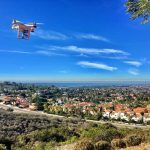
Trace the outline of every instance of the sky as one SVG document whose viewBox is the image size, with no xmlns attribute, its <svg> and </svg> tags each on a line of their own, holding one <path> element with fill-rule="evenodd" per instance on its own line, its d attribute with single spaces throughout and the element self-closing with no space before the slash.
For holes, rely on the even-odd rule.
<svg viewBox="0 0 150 150">
<path fill-rule="evenodd" d="M 133 21 L 130 19 L 130 15 L 126 13 L 126 10 L 124 4 L 126 0 L 81 0 L 28 0 L 24 1 L 14 0 L 0 0 L 0 76 L 0 80 L 21 81 L 34 81 L 38 82 L 59 81 L 105 81 L 120 80 L 118 81 L 127 80 L 150 80 L 150 23 L 143 25 L 140 23 L 140 19 Z M 39 25 L 39 27 L 31 36 L 29 40 L 25 40 L 17 39 L 17 35 L 16 31 L 11 29 L 11 23 L 13 19 L 21 20 L 23 23 L 34 22 L 44 23 Z"/>
</svg>

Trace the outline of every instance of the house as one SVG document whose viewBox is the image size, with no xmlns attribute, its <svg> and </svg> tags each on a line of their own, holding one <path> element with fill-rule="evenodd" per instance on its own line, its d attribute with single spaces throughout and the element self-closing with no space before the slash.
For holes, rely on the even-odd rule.
<svg viewBox="0 0 150 150">
<path fill-rule="evenodd" d="M 120 112 L 118 111 L 114 111 L 110 114 L 110 118 L 116 120 L 118 120 L 120 117 Z"/>
<path fill-rule="evenodd" d="M 3 99 L 3 103 L 6 104 L 11 104 L 11 97 L 7 96 L 6 95 Z"/>
<path fill-rule="evenodd" d="M 139 113 L 135 113 L 137 114 L 133 114 L 135 115 L 131 117 L 131 120 L 135 122 L 139 122 L 142 121 L 142 115 Z"/>
<path fill-rule="evenodd" d="M 19 102 L 19 107 L 22 108 L 28 108 L 29 107 L 29 103 L 27 102 L 21 102 L 20 104 Z"/>
<path fill-rule="evenodd" d="M 104 118 L 109 119 L 110 117 L 110 112 L 111 111 L 107 110 L 105 111 L 104 111 L 102 115 L 103 117 Z"/>
<path fill-rule="evenodd" d="M 120 118 L 122 121 L 126 121 L 129 122 L 130 118 L 130 114 L 126 112 L 121 112 L 120 114 Z"/>
<path fill-rule="evenodd" d="M 143 122 L 146 123 L 150 122 L 150 113 L 144 113 Z"/>
<path fill-rule="evenodd" d="M 146 108 L 138 107 L 136 108 L 135 108 L 132 110 L 136 113 L 140 113 L 144 112 Z"/>
<path fill-rule="evenodd" d="M 104 109 L 104 105 L 102 104 L 100 104 L 97 106 L 98 112 L 102 112 Z"/>
<path fill-rule="evenodd" d="M 88 102 L 82 102 L 78 104 L 80 107 L 94 107 L 96 105 L 94 103 Z"/>
<path fill-rule="evenodd" d="M 32 103 L 29 105 L 29 109 L 32 110 L 37 110 L 38 108 L 37 104 L 36 103 Z"/>
<path fill-rule="evenodd" d="M 74 108 L 76 107 L 72 104 L 65 104 L 63 107 L 63 111 L 65 112 L 69 111 L 69 112 L 73 110 L 73 108 Z"/>
<path fill-rule="evenodd" d="M 147 105 L 146 109 L 150 114 L 150 103 L 149 105 Z"/>
</svg>

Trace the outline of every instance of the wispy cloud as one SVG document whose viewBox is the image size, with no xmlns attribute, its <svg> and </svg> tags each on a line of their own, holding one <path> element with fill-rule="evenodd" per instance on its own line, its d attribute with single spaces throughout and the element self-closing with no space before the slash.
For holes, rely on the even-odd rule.
<svg viewBox="0 0 150 150">
<path fill-rule="evenodd" d="M 137 76 L 138 74 L 139 76 L 139 71 L 136 69 L 129 69 L 128 72 L 129 74 Z"/>
<path fill-rule="evenodd" d="M 81 57 L 90 57 L 85 54 L 82 53 L 76 56 Z"/>
<path fill-rule="evenodd" d="M 110 40 L 102 36 L 93 34 L 77 34 L 76 37 L 80 39 L 85 39 L 92 40 L 96 40 L 106 42 L 110 42 Z"/>
<path fill-rule="evenodd" d="M 51 46 L 45 49 L 52 50 L 60 50 L 69 51 L 85 54 L 93 54 L 91 55 L 96 54 L 115 54 L 126 55 L 126 56 L 130 54 L 122 50 L 114 49 L 104 49 L 90 48 L 83 48 L 72 45 L 70 46 Z"/>
<path fill-rule="evenodd" d="M 12 53 L 25 54 L 33 54 L 31 52 L 25 51 L 18 51 L 14 50 L 16 51 L 8 50 L 0 50 L 1 53 Z"/>
<path fill-rule="evenodd" d="M 38 55 L 52 56 L 54 55 L 61 56 L 67 56 L 65 54 L 57 53 L 50 51 L 45 51 L 43 50 L 39 51 L 41 50 L 37 51 L 31 51 L 33 52 L 26 51 L 22 51 L 10 50 L 12 51 L 8 50 L 0 50 L 0 53 L 6 53 L 19 54 L 25 54 Z"/>
<path fill-rule="evenodd" d="M 64 40 L 68 39 L 68 36 L 59 32 L 51 31 L 47 31 L 39 29 L 40 30 L 38 30 L 34 33 L 33 34 L 33 35 L 42 39 L 49 40 Z"/>
<path fill-rule="evenodd" d="M 137 67 L 138 67 L 142 66 L 142 62 L 138 61 L 124 61 L 124 63 Z"/>
<path fill-rule="evenodd" d="M 83 67 L 94 68 L 106 70 L 111 71 L 117 70 L 117 67 L 108 66 L 108 65 L 100 63 L 94 63 L 86 61 L 81 61 L 77 63 L 79 65 Z"/>
<path fill-rule="evenodd" d="M 62 54 L 49 51 L 37 51 L 34 53 L 39 54 L 49 56 L 55 55 L 60 56 L 67 56 L 64 54 Z"/>
</svg>

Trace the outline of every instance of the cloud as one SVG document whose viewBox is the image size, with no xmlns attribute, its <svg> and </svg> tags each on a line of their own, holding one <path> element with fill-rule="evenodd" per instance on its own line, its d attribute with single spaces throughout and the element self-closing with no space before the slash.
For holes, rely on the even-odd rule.
<svg viewBox="0 0 150 150">
<path fill-rule="evenodd" d="M 101 56 L 101 58 L 104 58 L 116 60 L 127 60 L 128 58 L 128 56 L 126 55 L 121 56 L 115 55 L 113 56 Z"/>
<path fill-rule="evenodd" d="M 132 75 L 136 75 L 134 76 L 139 75 L 139 71 L 136 69 L 132 69 L 128 70 L 128 73 Z"/>
<path fill-rule="evenodd" d="M 141 62 L 137 61 L 124 61 L 124 63 L 137 67 L 139 67 L 143 64 Z"/>
<path fill-rule="evenodd" d="M 94 68 L 106 70 L 111 71 L 117 70 L 117 67 L 108 66 L 108 65 L 100 63 L 94 63 L 86 61 L 81 61 L 77 63 L 79 65 L 83 67 Z"/>
<path fill-rule="evenodd" d="M 100 54 L 113 54 L 126 55 L 126 56 L 130 54 L 122 50 L 114 49 L 103 49 L 89 48 L 83 48 L 72 45 L 70 46 L 51 46 L 47 49 L 50 50 L 60 50 L 69 51 L 85 54 L 93 54 L 91 55 L 96 54 L 96 55 Z"/>
<path fill-rule="evenodd" d="M 89 34 L 77 34 L 76 37 L 80 39 L 85 39 L 92 40 L 96 40 L 106 42 L 111 42 L 106 38 L 104 37 L 99 35 Z"/>
<path fill-rule="evenodd" d="M 37 31 L 31 34 L 42 39 L 49 40 L 65 40 L 70 38 L 79 39 L 95 40 L 106 42 L 110 43 L 110 40 L 105 37 L 102 36 L 89 33 L 89 34 L 84 33 L 74 34 L 70 34 L 70 36 L 67 35 L 59 32 L 49 30 L 49 31 L 44 30 L 40 29 L 37 29 L 39 30 L 35 30 Z"/>
<path fill-rule="evenodd" d="M 39 54 L 40 54 L 48 56 L 56 55 L 59 56 L 67 56 L 64 54 L 56 53 L 48 51 L 37 51 L 34 53 Z"/>
<path fill-rule="evenodd" d="M 64 34 L 58 32 L 52 31 L 47 31 L 39 29 L 40 30 L 38 30 L 34 33 L 33 34 L 33 35 L 42 39 L 49 40 L 64 40 L 69 39 L 67 38 L 69 37 Z"/>
<path fill-rule="evenodd" d="M 76 56 L 81 57 L 90 57 L 82 53 Z"/>
<path fill-rule="evenodd" d="M 12 53 L 25 54 L 33 54 L 31 52 L 25 51 L 18 51 L 14 50 L 16 51 L 4 50 L 0 50 L 0 52 L 5 53 Z"/>
<path fill-rule="evenodd" d="M 5 50 L 0 50 L 0 53 L 6 53 L 19 54 L 26 54 L 37 55 L 41 55 L 50 56 L 54 55 L 61 56 L 67 56 L 64 54 L 62 54 L 49 51 L 41 51 L 43 50 L 39 51 L 41 50 L 37 51 L 31 51 L 33 52 L 24 51 L 15 51 L 17 50 L 13 51 Z"/>
</svg>

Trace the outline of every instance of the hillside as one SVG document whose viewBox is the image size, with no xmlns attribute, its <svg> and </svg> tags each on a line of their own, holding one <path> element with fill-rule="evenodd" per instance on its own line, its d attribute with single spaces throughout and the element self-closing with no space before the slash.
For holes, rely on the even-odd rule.
<svg viewBox="0 0 150 150">
<path fill-rule="evenodd" d="M 53 150 L 60 149 L 64 150 L 68 149 L 68 146 L 76 150 L 89 150 L 106 149 L 106 150 L 126 148 L 127 147 L 140 145 L 142 143 L 150 143 L 150 130 L 145 130 L 137 128 L 133 129 L 123 128 L 118 128 L 108 123 L 104 124 L 99 124 L 82 121 L 78 119 L 72 119 L 66 118 L 60 119 L 52 117 L 39 116 L 23 114 L 14 114 L 16 113 L 0 110 L 0 124 L 1 122 L 0 131 L 0 144 L 1 142 L 0 149 L 3 150 L 7 149 L 18 150 Z"/>
</svg>

